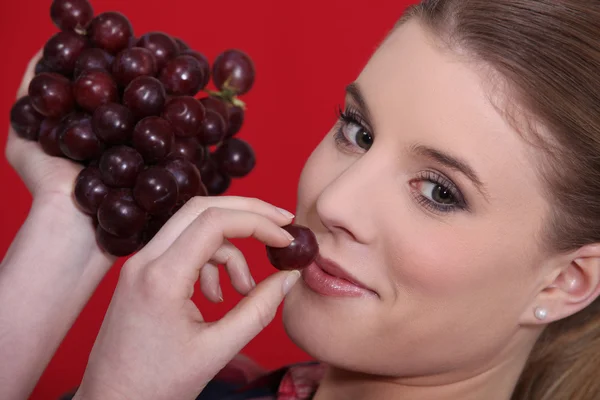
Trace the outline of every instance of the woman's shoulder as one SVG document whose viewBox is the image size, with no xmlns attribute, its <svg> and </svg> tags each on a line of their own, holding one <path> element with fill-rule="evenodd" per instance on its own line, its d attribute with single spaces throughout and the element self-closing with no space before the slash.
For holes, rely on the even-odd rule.
<svg viewBox="0 0 600 400">
<path fill-rule="evenodd" d="M 317 362 L 306 362 L 289 365 L 273 371 L 268 371 L 247 357 L 239 354 L 218 373 L 197 398 L 197 400 L 307 400 L 311 398 L 316 390 L 324 374 L 324 365 Z"/>
</svg>

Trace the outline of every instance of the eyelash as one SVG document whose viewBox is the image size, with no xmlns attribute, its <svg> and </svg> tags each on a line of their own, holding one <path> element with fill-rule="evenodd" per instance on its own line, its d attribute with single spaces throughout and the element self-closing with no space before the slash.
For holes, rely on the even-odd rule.
<svg viewBox="0 0 600 400">
<path fill-rule="evenodd" d="M 439 214 L 444 214 L 459 210 L 468 210 L 468 206 L 462 194 L 456 185 L 452 181 L 441 174 L 430 170 L 419 172 L 418 177 L 410 182 L 412 188 L 414 183 L 425 181 L 435 184 L 450 192 L 456 203 L 447 205 L 434 202 L 420 193 L 413 191 L 413 194 L 420 205 L 432 212 Z M 354 143 L 350 142 L 343 132 L 344 128 L 351 124 L 359 127 L 367 132 L 374 138 L 371 130 L 359 111 L 349 106 L 344 110 L 342 106 L 338 106 L 337 113 L 339 125 L 334 134 L 334 138 L 336 145 L 345 150 L 354 153 L 362 153 L 366 150 L 358 148 Z"/>
<path fill-rule="evenodd" d="M 344 111 L 341 106 L 338 106 L 337 111 L 337 116 L 340 124 L 337 130 L 336 130 L 334 138 L 337 145 L 345 150 L 355 153 L 359 152 L 363 152 L 366 150 L 361 149 L 357 151 L 356 146 L 346 138 L 343 132 L 344 127 L 350 125 L 354 125 L 359 127 L 372 135 L 371 131 L 368 127 L 366 122 L 359 111 L 349 106 Z"/>
<path fill-rule="evenodd" d="M 447 213 L 459 210 L 468 210 L 468 207 L 463 195 L 455 184 L 449 179 L 440 173 L 428 170 L 419 173 L 416 179 L 414 179 L 410 182 L 411 186 L 415 183 L 425 181 L 432 183 L 437 186 L 439 186 L 443 189 L 449 191 L 455 202 L 455 204 L 441 204 L 431 200 L 418 192 L 414 194 L 419 204 L 425 207 L 429 210 L 436 213 Z"/>
</svg>

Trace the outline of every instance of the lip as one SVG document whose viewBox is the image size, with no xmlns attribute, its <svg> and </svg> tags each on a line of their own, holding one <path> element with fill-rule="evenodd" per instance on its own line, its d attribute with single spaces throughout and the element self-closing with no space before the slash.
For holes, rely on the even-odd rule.
<svg viewBox="0 0 600 400">
<path fill-rule="evenodd" d="M 308 287 L 314 291 L 322 295 L 336 297 L 351 297 L 376 296 L 375 292 L 367 287 L 346 271 L 339 265 L 333 261 L 325 258 L 319 255 L 312 264 L 305 268 L 302 273 L 305 282 Z"/>
</svg>

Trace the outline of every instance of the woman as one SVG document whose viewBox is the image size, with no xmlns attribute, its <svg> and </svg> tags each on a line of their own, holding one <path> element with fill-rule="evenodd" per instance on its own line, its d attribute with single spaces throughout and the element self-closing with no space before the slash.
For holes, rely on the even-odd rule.
<svg viewBox="0 0 600 400">
<path fill-rule="evenodd" d="M 284 323 L 292 340 L 322 363 L 300 366 L 290 381 L 307 387 L 307 394 L 286 397 L 282 385 L 261 379 L 240 391 L 212 398 L 255 398 L 279 391 L 279 398 L 348 399 L 599 399 L 598 373 L 600 337 L 600 156 L 600 4 L 573 0 L 426 0 L 407 11 L 347 91 L 346 103 L 338 122 L 308 159 L 299 184 L 296 221 L 310 227 L 318 237 L 321 253 L 318 263 L 304 270 L 297 284 L 295 272 L 277 273 L 254 288 L 242 257 L 225 239 L 252 235 L 270 245 L 285 246 L 287 240 L 278 228 L 290 220 L 264 203 L 239 199 L 200 199 L 175 216 L 150 244 L 127 262 L 75 399 L 192 399 L 204 389 L 201 399 L 221 389 L 220 379 L 210 380 L 270 320 L 285 294 Z M 228 262 L 235 287 L 250 295 L 221 321 L 206 325 L 189 297 L 199 275 L 204 294 L 216 301 L 219 289 L 210 262 Z M 4 270 L 21 263 L 23 241 L 36 226 L 26 223 L 9 253 Z M 72 264 L 104 263 L 101 254 L 89 244 Z M 20 167 L 14 137 L 8 154 L 27 181 L 38 174 Z M 77 300 L 84 298 L 96 282 L 83 272 Z M 21 363 L 23 375 L 49 355 L 38 350 L 35 361 Z M 58 338 L 70 321 L 64 320 L 50 332 Z M 29 180 L 31 191 L 47 194 L 42 184 Z M 202 249 L 188 244 L 200 234 L 205 240 Z"/>
</svg>

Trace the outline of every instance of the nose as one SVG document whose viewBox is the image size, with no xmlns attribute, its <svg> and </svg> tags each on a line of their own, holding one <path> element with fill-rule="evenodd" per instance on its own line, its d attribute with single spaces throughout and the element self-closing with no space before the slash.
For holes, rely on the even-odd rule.
<svg viewBox="0 0 600 400">
<path fill-rule="evenodd" d="M 368 152 L 345 169 L 341 170 L 339 174 L 326 185 L 316 201 L 316 212 L 321 222 L 330 232 L 347 237 L 352 240 L 365 244 L 372 242 L 375 238 L 377 222 L 385 211 L 381 206 L 385 197 L 386 186 L 384 182 L 386 175 L 391 176 L 390 172 L 384 174 L 385 165 L 374 152 Z"/>
</svg>

